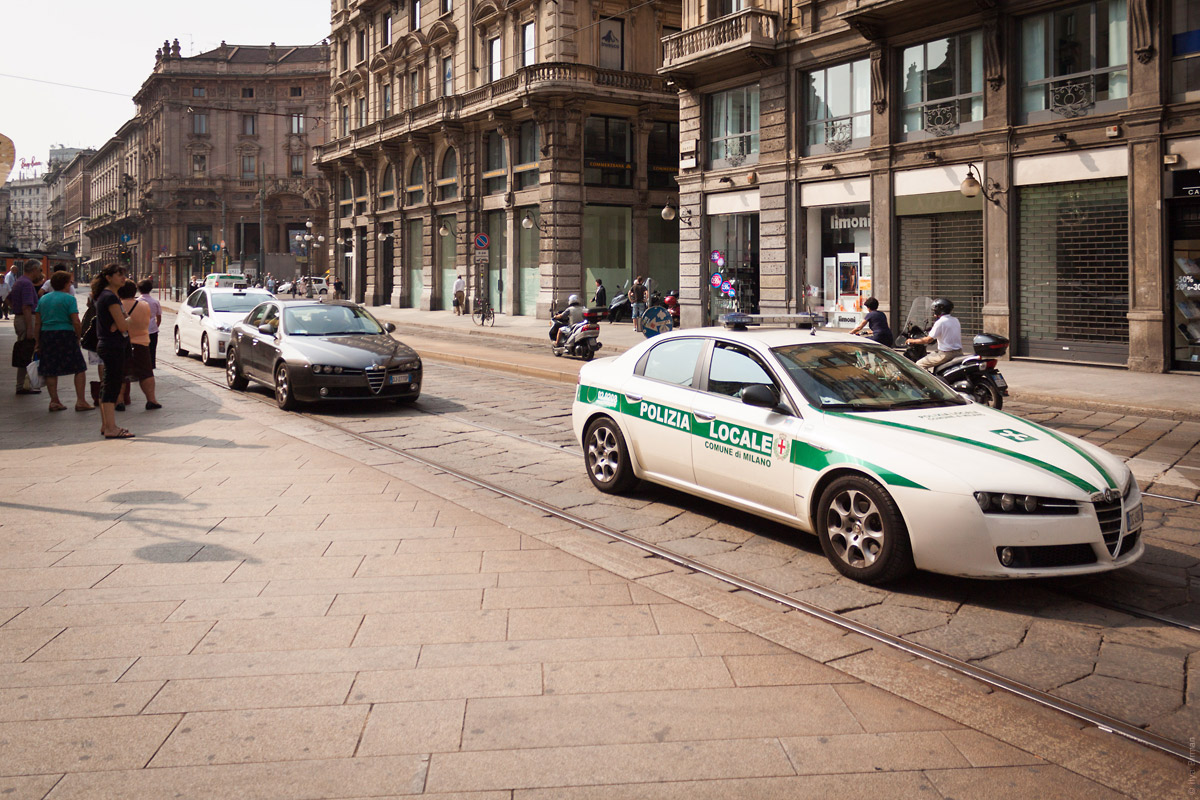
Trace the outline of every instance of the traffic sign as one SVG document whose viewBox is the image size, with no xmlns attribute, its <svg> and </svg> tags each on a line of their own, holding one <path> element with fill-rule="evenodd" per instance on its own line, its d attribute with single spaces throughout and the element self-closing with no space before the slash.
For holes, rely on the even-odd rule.
<svg viewBox="0 0 1200 800">
<path fill-rule="evenodd" d="M 121 234 L 118 240 L 122 243 L 126 243 L 130 241 L 130 234 Z"/>
<path fill-rule="evenodd" d="M 482 250 L 488 248 L 490 240 L 487 234 L 483 233 L 477 233 L 474 238 L 474 243 L 476 248 Z"/>
<path fill-rule="evenodd" d="M 475 253 L 475 262 L 484 264 L 488 263 L 489 259 L 489 253 L 485 250 L 480 250 Z"/>
<path fill-rule="evenodd" d="M 648 338 L 672 330 L 672 319 L 669 310 L 661 306 L 651 306 L 642 314 L 642 325 L 644 336 Z"/>
</svg>

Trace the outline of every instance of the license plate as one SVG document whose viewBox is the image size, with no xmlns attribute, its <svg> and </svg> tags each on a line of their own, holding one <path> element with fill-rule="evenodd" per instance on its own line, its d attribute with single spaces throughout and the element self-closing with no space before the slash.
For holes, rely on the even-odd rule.
<svg viewBox="0 0 1200 800">
<path fill-rule="evenodd" d="M 389 384 L 393 385 L 410 383 L 411 379 L 411 375 L 406 373 L 402 374 L 394 374 L 389 377 Z"/>
<path fill-rule="evenodd" d="M 586 330 L 580 333 L 580 338 L 598 338 L 599 334 L 599 331 L 586 331 Z"/>
<path fill-rule="evenodd" d="M 993 379 L 995 384 L 998 388 L 1007 388 L 1007 383 L 1003 376 L 998 373 L 993 375 Z"/>
<path fill-rule="evenodd" d="M 1139 503 L 1136 507 L 1128 511 L 1126 515 L 1126 529 L 1128 533 L 1138 529 L 1142 526 L 1144 518 L 1143 506 Z"/>
</svg>

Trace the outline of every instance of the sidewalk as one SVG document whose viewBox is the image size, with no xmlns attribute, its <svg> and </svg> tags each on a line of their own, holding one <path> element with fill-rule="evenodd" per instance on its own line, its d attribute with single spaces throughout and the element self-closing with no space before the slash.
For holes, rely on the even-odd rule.
<svg viewBox="0 0 1200 800">
<path fill-rule="evenodd" d="M 1187 770 L 1178 762 L 933 670 L 811 621 L 489 494 L 237 393 L 183 379 L 160 352 L 159 394 L 164 410 L 121 414 L 136 440 L 100 440 L 96 412 L 47 414 L 45 397 L 0 392 L 0 436 L 6 451 L 0 525 L 0 794 L 7 798 L 342 798 L 409 795 L 491 798 L 906 797 L 1157 797 L 1186 793 Z M 12 348 L 11 325 L 0 325 L 0 352 Z M 391 416 L 397 426 L 424 424 L 419 416 Z"/>
<path fill-rule="evenodd" d="M 1200 421 L 1200 373 L 1146 374 L 1119 369 L 1019 360 L 1003 361 L 999 367 L 1009 383 L 1012 401 L 1184 420 Z M 482 353 L 483 342 L 496 340 L 537 345 L 544 353 L 507 354 L 504 359 L 518 372 L 575 383 L 581 362 L 573 359 L 554 359 L 548 350 L 548 322 L 529 317 L 497 316 L 495 326 L 487 329 L 472 324 L 470 318 L 443 311 L 423 311 L 382 306 L 370 309 L 380 319 L 397 323 L 400 337 L 411 343 L 422 340 L 417 349 L 423 354 L 470 364 L 495 365 L 497 354 L 494 348 Z M 602 356 L 618 354 L 644 340 L 628 322 L 612 324 L 601 322 Z M 478 338 L 481 348 L 437 345 L 434 337 L 451 333 Z"/>
</svg>

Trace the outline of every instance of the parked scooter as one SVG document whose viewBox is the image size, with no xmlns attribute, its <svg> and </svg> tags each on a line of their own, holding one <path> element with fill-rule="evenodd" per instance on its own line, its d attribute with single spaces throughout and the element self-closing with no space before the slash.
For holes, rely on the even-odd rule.
<svg viewBox="0 0 1200 800">
<path fill-rule="evenodd" d="M 1010 341 L 1005 337 L 993 334 L 978 334 L 973 341 L 974 355 L 965 355 L 945 362 L 935 367 L 932 373 L 956 390 L 970 396 L 974 401 L 1000 410 L 1003 404 L 1003 397 L 1008 395 L 1008 385 L 1002 374 L 996 368 L 998 359 L 1005 354 Z M 896 349 L 909 359 L 915 362 L 927 354 L 926 346 L 910 340 L 923 338 L 932 320 L 932 298 L 919 296 L 913 301 L 896 343 Z"/>
<path fill-rule="evenodd" d="M 627 280 L 618 288 L 608 308 L 608 319 L 610 323 L 619 321 L 632 316 L 631 311 L 631 306 L 628 294 L 631 282 Z"/>
<path fill-rule="evenodd" d="M 553 320 L 549 333 L 554 355 L 558 357 L 565 355 L 581 358 L 586 361 L 591 361 L 596 353 L 603 346 L 599 339 L 599 320 L 604 316 L 605 310 L 601 308 L 592 308 L 584 310 L 582 319 L 575 324 L 565 325 L 557 319 Z M 557 317 L 552 306 L 552 317 Z M 559 337 L 559 332 L 565 328 L 563 335 Z"/>
</svg>

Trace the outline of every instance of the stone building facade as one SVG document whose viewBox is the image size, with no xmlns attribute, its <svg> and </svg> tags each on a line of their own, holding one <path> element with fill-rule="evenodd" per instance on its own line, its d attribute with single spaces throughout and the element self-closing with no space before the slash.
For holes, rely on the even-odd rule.
<svg viewBox="0 0 1200 800">
<path fill-rule="evenodd" d="M 684 0 L 684 31 L 666 37 L 663 74 L 680 86 L 681 289 L 685 324 L 704 324 L 733 309 L 787 312 L 819 307 L 843 328 L 860 319 L 862 300 L 874 294 L 898 329 L 919 296 L 950 296 L 967 335 L 985 330 L 1010 336 L 1014 357 L 1108 364 L 1146 371 L 1200 368 L 1200 5 L 1184 0 L 1074 0 L 817 0 L 801 3 Z"/>
<path fill-rule="evenodd" d="M 676 287 L 679 223 L 663 219 L 662 208 L 677 203 L 678 92 L 656 73 L 662 61 L 661 39 L 680 26 L 678 2 L 633 5 L 599 0 L 483 0 L 471 4 L 445 0 L 334 0 L 331 21 L 331 139 L 318 150 L 318 163 L 332 189 L 330 227 L 337 232 L 329 251 L 356 300 L 428 309 L 450 309 L 455 276 L 466 276 L 472 293 L 504 313 L 545 316 L 574 292 L 590 297 L 599 277 L 612 292 L 635 274 L 654 275 L 663 291 Z"/>
<path fill-rule="evenodd" d="M 137 117 L 124 123 L 111 139 L 98 149 L 88 161 L 90 212 L 83 229 L 90 242 L 89 266 L 96 267 L 115 261 L 126 264 L 136 276 L 145 276 L 150 268 L 146 262 L 141 234 L 142 215 L 139 206 L 139 175 L 142 127 Z"/>
<path fill-rule="evenodd" d="M 156 55 L 154 70 L 134 97 L 138 111 L 126 143 L 120 172 L 93 169 L 92 205 L 98 215 L 98 203 L 117 215 L 105 224 L 105 254 L 112 243 L 127 247 L 139 274 L 151 273 L 177 296 L 192 275 L 232 267 L 254 276 L 323 273 L 326 267 L 317 248 L 295 238 L 307 234 L 310 220 L 314 237 L 324 235 L 327 193 L 324 179 L 313 165 L 313 144 L 324 140 L 328 99 L 328 48 L 324 46 L 244 46 L 227 44 L 192 57 L 181 57 L 178 41 L 165 43 Z M 122 213 L 133 228 L 123 228 Z"/>
<path fill-rule="evenodd" d="M 96 151 L 88 149 L 71 148 L 66 150 L 68 157 L 55 159 L 52 152 L 50 169 L 44 178 L 50 188 L 49 224 L 50 242 L 48 249 L 61 254 L 69 254 L 78 261 L 86 257 L 87 248 L 83 245 L 87 238 L 83 229 L 90 212 L 90 178 L 89 163 Z"/>
<path fill-rule="evenodd" d="M 9 180 L 5 186 L 8 191 L 9 234 L 11 247 L 20 251 L 42 250 L 48 245 L 51 237 L 49 221 L 50 188 L 40 176 Z"/>
</svg>

